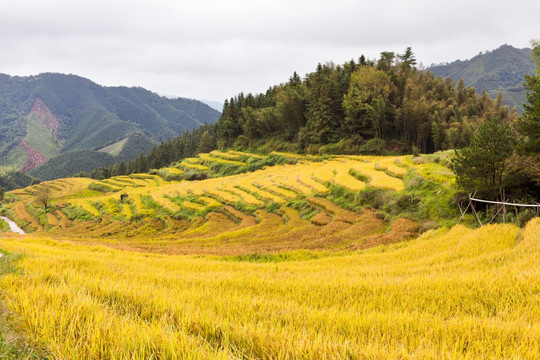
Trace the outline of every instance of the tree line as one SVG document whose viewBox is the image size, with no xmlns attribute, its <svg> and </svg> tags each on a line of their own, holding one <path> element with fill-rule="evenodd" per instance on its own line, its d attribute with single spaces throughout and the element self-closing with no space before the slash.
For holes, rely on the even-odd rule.
<svg viewBox="0 0 540 360">
<path fill-rule="evenodd" d="M 455 83 L 452 79 L 436 77 L 428 71 L 417 70 L 413 51 L 409 47 L 402 55 L 384 51 L 378 60 L 367 60 L 362 55 L 357 62 L 352 60 L 342 65 L 319 64 L 314 72 L 307 74 L 303 79 L 295 72 L 287 82 L 272 87 L 263 94 L 241 94 L 226 101 L 217 124 L 205 125 L 155 146 L 147 155 L 141 154 L 132 161 L 122 162 L 81 174 L 98 179 L 158 169 L 178 160 L 215 149 L 287 150 L 309 153 L 407 153 L 416 152 L 431 153 L 439 150 L 458 149 L 452 166 L 458 177 L 458 185 L 463 192 L 478 190 L 480 195 L 493 199 L 499 196 L 503 188 L 515 197 L 539 199 L 540 172 L 540 70 L 525 79 L 524 86 L 528 92 L 524 115 L 520 118 L 514 110 L 502 105 L 502 94 L 493 99 L 484 92 L 479 96 L 474 88 L 465 86 L 462 80 Z M 540 60 L 538 43 L 533 51 L 538 66 Z"/>
<path fill-rule="evenodd" d="M 460 190 L 466 193 L 476 192 L 478 197 L 492 200 L 499 199 L 512 198 L 531 204 L 538 203 L 540 198 L 540 41 L 531 42 L 533 47 L 532 56 L 535 61 L 536 67 L 534 74 L 525 76 L 524 87 L 527 92 L 523 115 L 514 122 L 506 122 L 499 118 L 493 117 L 481 125 L 473 137 L 470 145 L 456 152 L 452 162 L 452 167 L 457 176 L 457 182 Z"/>
<path fill-rule="evenodd" d="M 492 99 L 484 92 L 478 96 L 474 88 L 465 86 L 462 79 L 457 84 L 450 78 L 435 77 L 431 72 L 417 70 L 416 60 L 410 47 L 402 54 L 383 52 L 378 60 L 366 60 L 363 55 L 358 61 L 352 60 L 342 65 L 328 64 L 319 64 L 314 72 L 307 74 L 303 80 L 295 72 L 288 82 L 272 87 L 264 94 L 241 94 L 225 102 L 223 112 L 217 123 L 217 147 L 222 148 L 256 148 L 271 139 L 275 146 L 306 153 L 352 152 L 356 153 L 409 152 L 414 149 L 424 153 L 464 147 L 469 144 L 479 125 L 494 117 L 512 125 L 517 119 L 517 113 L 502 105 L 502 94 Z"/>
<path fill-rule="evenodd" d="M 90 172 L 80 172 L 75 176 L 86 177 L 90 177 L 96 179 L 104 179 L 114 176 L 125 175 L 148 172 L 152 169 L 157 169 L 168 166 L 172 163 L 181 159 L 194 156 L 199 153 L 212 151 L 216 148 L 215 137 L 215 125 L 205 124 L 190 131 L 186 131 L 180 135 L 173 139 L 170 138 L 166 141 L 154 146 L 147 154 L 140 153 L 137 157 L 128 161 L 121 161 L 109 166 L 100 167 L 95 169 Z"/>
</svg>

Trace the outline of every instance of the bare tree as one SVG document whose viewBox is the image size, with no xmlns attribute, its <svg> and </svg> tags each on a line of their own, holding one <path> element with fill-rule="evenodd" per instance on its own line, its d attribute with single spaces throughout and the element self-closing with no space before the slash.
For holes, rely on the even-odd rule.
<svg viewBox="0 0 540 360">
<path fill-rule="evenodd" d="M 37 203 L 42 206 L 45 212 L 46 213 L 47 213 L 50 205 L 50 190 L 47 188 L 43 187 L 39 187 L 34 193 L 36 200 Z"/>
</svg>

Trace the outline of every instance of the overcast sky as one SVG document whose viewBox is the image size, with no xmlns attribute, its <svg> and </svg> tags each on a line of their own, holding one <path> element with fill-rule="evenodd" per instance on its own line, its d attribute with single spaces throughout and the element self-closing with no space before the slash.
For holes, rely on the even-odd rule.
<svg viewBox="0 0 540 360">
<path fill-rule="evenodd" d="M 45 72 L 73 73 L 103 85 L 141 86 L 157 93 L 198 99 L 222 101 L 241 92 L 263 92 L 270 86 L 286 81 L 295 70 L 302 76 L 316 69 L 316 64 L 331 61 L 339 64 L 364 54 L 369 59 L 377 59 L 381 51 L 403 52 L 410 45 L 418 61 L 426 65 L 474 57 L 481 51 L 492 50 L 505 43 L 519 48 L 528 47 L 530 40 L 540 38 L 540 0 L 489 1 L 459 0 L 450 1 L 422 0 L 270 0 L 90 0 L 0 0 L 0 73 L 12 75 L 33 75 Z"/>
</svg>

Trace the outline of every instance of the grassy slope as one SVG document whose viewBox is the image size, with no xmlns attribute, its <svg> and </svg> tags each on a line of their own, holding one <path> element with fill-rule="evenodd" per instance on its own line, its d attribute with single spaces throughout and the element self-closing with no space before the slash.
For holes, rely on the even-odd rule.
<svg viewBox="0 0 540 360">
<path fill-rule="evenodd" d="M 0 159 L 0 166 L 8 166 L 15 169 L 19 169 L 23 168 L 27 160 L 27 155 L 25 150 L 22 146 L 18 145 L 10 150 L 6 155 Z"/>
<path fill-rule="evenodd" d="M 39 123 L 36 115 L 31 113 L 32 105 L 38 97 L 58 120 L 60 135 L 63 140 L 63 151 L 93 149 L 114 143 L 137 131 L 148 134 L 147 139 L 139 145 L 136 141 L 129 145 L 129 150 L 119 154 L 120 159 L 127 160 L 147 151 L 156 142 L 177 136 L 184 131 L 193 129 L 203 123 L 215 123 L 220 113 L 195 100 L 183 99 L 170 100 L 140 88 L 110 88 L 100 86 L 88 80 L 76 76 L 46 73 L 30 77 L 13 77 L 0 75 L 0 165 L 22 168 L 26 161 L 26 152 L 18 145 L 22 139 L 35 149 L 50 158 L 59 153 L 59 148 L 53 140 L 50 132 L 44 125 Z"/>
<path fill-rule="evenodd" d="M 23 272 L 3 277 L 0 282 L 6 304 L 21 317 L 26 332 L 46 341 L 51 352 L 62 358 L 225 358 L 229 357 L 258 358 L 445 359 L 534 359 L 539 352 L 540 322 L 540 299 L 538 295 L 540 221 L 534 220 L 520 236 L 520 229 L 512 225 L 492 225 L 475 231 L 459 226 L 449 230 L 430 231 L 414 241 L 349 254 L 313 259 L 301 252 L 280 263 L 257 263 L 196 256 L 177 256 L 122 252 L 98 246 L 85 246 L 35 237 L 2 241 L 2 246 L 10 250 L 29 254 L 18 264 Z"/>
<path fill-rule="evenodd" d="M 127 137 L 115 143 L 105 147 L 99 150 L 98 151 L 107 153 L 111 155 L 115 156 L 119 155 L 121 151 L 122 151 L 129 138 Z"/>
<path fill-rule="evenodd" d="M 27 118 L 27 133 L 24 139 L 25 142 L 33 148 L 50 159 L 60 153 L 60 145 L 56 142 L 52 133 L 43 122 L 36 114 L 30 114 Z"/>
</svg>

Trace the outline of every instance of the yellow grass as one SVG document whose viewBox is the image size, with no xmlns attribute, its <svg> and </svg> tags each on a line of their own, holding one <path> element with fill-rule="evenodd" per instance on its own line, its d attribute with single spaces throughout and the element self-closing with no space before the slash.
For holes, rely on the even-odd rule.
<svg viewBox="0 0 540 360">
<path fill-rule="evenodd" d="M 221 157 L 213 156 L 209 154 L 200 154 L 199 157 L 203 160 L 209 162 L 214 162 L 223 164 L 227 164 L 239 166 L 244 166 L 247 164 L 244 162 L 235 160 L 227 159 Z"/>
<path fill-rule="evenodd" d="M 348 172 L 353 168 L 371 178 L 371 186 L 385 188 L 400 191 L 403 187 L 402 181 L 389 176 L 382 171 L 375 170 L 376 166 L 382 169 L 385 165 L 388 172 L 391 165 L 391 158 L 394 162 L 402 158 L 367 157 L 363 156 L 342 156 L 321 162 L 303 161 L 293 165 L 280 165 L 266 168 L 250 173 L 218 178 L 213 178 L 201 181 L 167 182 L 155 175 L 145 174 L 135 174 L 128 176 L 119 176 L 106 180 L 102 183 L 115 188 L 118 192 L 107 194 L 85 189 L 93 181 L 89 179 L 68 179 L 54 181 L 47 185 L 53 188 L 53 199 L 60 201 L 64 200 L 73 205 L 81 207 L 96 217 L 101 216 L 92 204 L 101 201 L 112 215 L 127 212 L 123 216 L 132 217 L 128 210 L 114 205 L 109 198 L 118 201 L 121 193 L 126 193 L 134 203 L 138 213 L 144 216 L 150 216 L 155 213 L 141 203 L 139 195 L 152 196 L 159 205 L 173 213 L 179 210 L 178 206 L 168 199 L 192 194 L 198 196 L 208 195 L 225 203 L 235 203 L 241 200 L 251 205 L 261 206 L 269 200 L 283 205 L 287 200 L 302 196 L 310 196 L 328 192 L 327 183 L 333 183 L 357 192 L 365 188 L 365 183 L 357 179 Z M 187 166 L 201 167 L 198 157 L 184 160 Z M 20 192 L 21 202 L 25 202 L 34 198 L 28 192 Z M 230 153 L 214 152 L 215 158 L 221 161 L 229 161 L 221 158 Z M 167 171 L 183 172 L 175 168 L 166 168 Z M 230 158 L 239 157 L 238 152 L 230 154 Z M 222 204 L 217 203 L 210 207 L 217 207 Z M 200 154 L 203 157 L 211 155 Z M 302 158 L 299 154 L 295 158 Z"/>
<path fill-rule="evenodd" d="M 67 216 L 68 215 L 64 214 L 61 210 L 56 210 L 55 213 L 56 215 L 60 220 L 58 224 L 58 226 L 62 229 L 67 229 L 70 225 L 71 227 L 71 222 Z"/>
<path fill-rule="evenodd" d="M 155 212 L 153 211 L 155 210 L 147 208 L 142 201 L 140 193 L 136 193 L 129 197 L 129 198 L 133 203 L 136 209 L 138 214 L 149 216 L 153 216 Z"/>
<path fill-rule="evenodd" d="M 205 161 L 210 162 L 214 162 L 223 164 L 227 164 L 239 166 L 244 166 L 247 164 L 244 162 L 234 160 L 224 159 L 220 157 L 213 156 L 209 154 L 199 154 L 199 158 Z"/>
<path fill-rule="evenodd" d="M 417 170 L 417 173 L 421 176 L 429 180 L 442 184 L 450 184 L 455 183 L 455 176 L 450 169 L 440 164 L 432 162 L 426 161 L 424 163 L 422 158 L 412 158 L 411 156 L 401 157 L 401 162 L 406 165 L 412 167 Z"/>
<path fill-rule="evenodd" d="M 314 180 L 308 168 L 307 170 L 302 172 L 298 174 L 297 179 L 300 183 L 307 186 L 315 191 L 315 192 L 320 193 L 324 193 L 328 192 L 328 188 L 327 188 L 319 182 Z"/>
<path fill-rule="evenodd" d="M 344 167 L 343 161 L 335 160 L 327 160 L 320 166 L 313 169 L 313 177 L 318 180 L 324 183 L 331 182 L 334 177 L 338 171 L 344 171 L 340 169 Z M 348 172 L 348 169 L 345 171 Z"/>
<path fill-rule="evenodd" d="M 25 204 L 16 204 L 14 208 L 15 212 L 17 216 L 20 220 L 25 221 L 31 224 L 31 226 L 37 229 L 38 230 L 43 230 L 43 227 L 38 220 L 28 213 L 27 209 Z"/>
<path fill-rule="evenodd" d="M 302 156 L 297 154 L 282 152 L 272 151 L 271 154 L 281 156 L 296 159 L 300 159 L 304 157 Z"/>
<path fill-rule="evenodd" d="M 132 213 L 131 207 L 128 203 L 122 205 L 122 209 L 121 214 L 125 216 L 129 221 L 133 215 L 133 211 Z"/>
<path fill-rule="evenodd" d="M 224 202 L 233 203 L 233 204 L 243 199 L 239 196 L 233 193 L 221 189 L 216 186 L 217 187 L 209 187 L 205 189 L 205 193 L 216 197 L 220 199 Z"/>
<path fill-rule="evenodd" d="M 210 208 L 214 208 L 222 206 L 222 204 L 213 198 L 204 196 L 199 196 L 198 199 L 199 200 L 207 204 L 205 205 Z"/>
<path fill-rule="evenodd" d="M 190 168 L 198 170 L 208 170 L 208 167 L 204 165 L 199 164 L 191 163 L 184 161 L 183 161 L 179 164 L 182 166 L 188 168 Z"/>
<path fill-rule="evenodd" d="M 155 186 L 156 182 L 149 178 L 147 179 L 138 178 L 127 176 L 118 176 L 111 179 L 117 179 L 123 181 L 129 186 L 141 187 L 150 186 Z"/>
<path fill-rule="evenodd" d="M 56 226 L 60 224 L 59 223 L 58 219 L 55 215 L 51 213 L 47 213 L 46 215 L 47 221 L 48 224 L 52 226 Z"/>
<path fill-rule="evenodd" d="M 250 153 L 237 151 L 230 150 L 228 153 L 228 154 L 232 154 L 234 155 L 250 157 L 258 159 L 264 159 L 268 158 L 268 156 L 257 154 Z"/>
<path fill-rule="evenodd" d="M 180 208 L 178 205 L 158 192 L 154 193 L 152 197 L 154 201 L 165 209 L 173 213 L 177 212 Z"/>
<path fill-rule="evenodd" d="M 148 255 L 33 237 L 1 239 L 0 246 L 7 251 L 26 254 L 17 264 L 21 271 L 1 277 L 0 282 L 4 303 L 16 316 L 23 331 L 47 347 L 53 358 L 82 359 L 214 358 L 309 359 L 536 359 L 540 351 L 540 286 L 539 247 L 540 220 L 530 222 L 519 237 L 520 229 L 511 225 L 492 225 L 476 230 L 458 226 L 451 229 L 431 231 L 408 243 L 375 248 L 360 252 L 303 261 L 304 253 L 289 253 L 290 260 L 277 263 L 253 263 L 192 256 Z M 276 215 L 260 213 L 260 217 L 272 228 Z"/>
<path fill-rule="evenodd" d="M 211 156 L 219 157 L 231 160 L 237 160 L 241 157 L 239 156 L 243 153 L 233 152 L 235 151 L 224 152 L 216 150 L 212 151 L 209 154 L 213 155 Z"/>
<path fill-rule="evenodd" d="M 342 186 L 352 191 L 360 191 L 364 189 L 366 185 L 365 183 L 357 179 L 348 173 L 342 172 L 338 172 L 334 178 L 333 177 L 333 182 L 337 185 Z"/>
<path fill-rule="evenodd" d="M 121 209 L 118 203 L 112 198 L 108 198 L 102 202 L 105 207 L 106 205 L 107 210 L 107 214 L 108 213 L 112 215 L 116 215 L 120 214 L 121 210 Z"/>
<path fill-rule="evenodd" d="M 151 186 L 154 185 L 160 186 L 158 185 L 166 184 L 167 182 L 157 175 L 155 175 L 144 173 L 136 173 L 134 174 L 128 175 L 129 178 L 134 179 L 142 180 Z"/>
<path fill-rule="evenodd" d="M 71 205 L 80 207 L 89 213 L 96 217 L 100 215 L 99 211 L 95 206 L 90 203 L 89 199 L 75 199 L 71 200 L 67 200 Z M 91 199 L 94 200 L 96 199 Z"/>
<path fill-rule="evenodd" d="M 199 158 L 186 158 L 182 161 L 184 162 L 192 164 L 198 164 L 199 162 Z"/>
<path fill-rule="evenodd" d="M 376 188 L 389 189 L 395 191 L 401 191 L 404 189 L 404 185 L 403 180 L 398 178 L 387 175 L 385 172 L 375 169 L 374 163 L 356 163 L 352 168 L 357 171 L 361 174 L 370 178 L 369 186 Z"/>
<path fill-rule="evenodd" d="M 407 168 L 403 167 L 404 166 L 399 166 L 395 163 L 399 161 L 399 159 L 395 157 L 382 157 L 381 160 L 377 161 L 376 166 L 380 169 L 386 171 L 395 176 L 401 177 L 405 176 L 407 172 Z"/>
<path fill-rule="evenodd" d="M 206 206 L 196 203 L 188 201 L 183 201 L 181 206 L 192 210 L 200 211 L 205 209 L 206 207 Z"/>
<path fill-rule="evenodd" d="M 264 202 L 256 198 L 256 197 L 249 193 L 235 187 L 227 187 L 226 190 L 227 191 L 239 196 L 244 202 L 251 205 L 260 206 L 264 205 Z"/>
<path fill-rule="evenodd" d="M 345 222 L 350 223 L 355 223 L 360 216 L 360 215 L 356 213 L 342 208 L 338 206 L 332 202 L 326 199 L 319 197 L 313 197 L 308 199 L 309 202 L 333 214 L 336 220 Z"/>
<path fill-rule="evenodd" d="M 173 167 L 169 167 L 161 169 L 172 174 L 180 175 L 184 173 L 183 171 L 177 168 Z"/>
<path fill-rule="evenodd" d="M 256 194 L 260 197 L 280 204 L 285 204 L 285 199 L 270 192 L 265 190 L 260 187 L 253 185 L 255 179 L 247 178 L 245 181 L 240 181 L 238 185 L 244 189 L 252 193 Z"/>
</svg>

